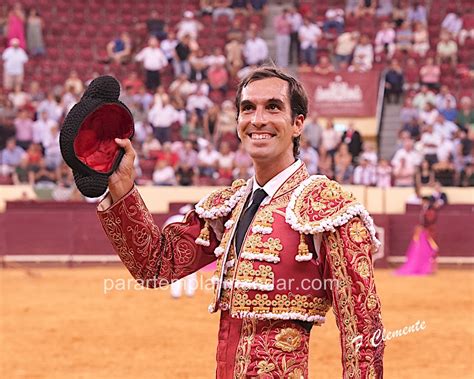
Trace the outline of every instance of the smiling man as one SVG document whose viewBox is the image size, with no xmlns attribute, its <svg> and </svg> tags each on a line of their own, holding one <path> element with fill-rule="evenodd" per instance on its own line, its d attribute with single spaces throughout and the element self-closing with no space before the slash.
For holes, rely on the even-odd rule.
<svg viewBox="0 0 474 379">
<path fill-rule="evenodd" d="M 244 147 L 253 160 L 256 175 L 248 181 L 237 180 L 228 188 L 216 190 L 200 201 L 181 223 L 170 224 L 161 230 L 155 225 L 133 182 L 133 162 L 135 153 L 129 140 L 115 140 L 127 152 L 118 169 L 109 179 L 109 194 L 99 206 L 98 214 L 107 235 L 124 264 L 135 278 L 148 287 L 163 285 L 176 280 L 217 259 L 217 267 L 213 278 L 214 292 L 209 311 L 221 313 L 217 352 L 217 378 L 308 378 L 309 337 L 312 326 L 323 324 L 328 310 L 333 307 L 340 333 L 343 378 L 383 378 L 383 343 L 375 345 L 370 342 L 373 335 L 383 329 L 380 313 L 380 301 L 376 293 L 373 274 L 372 255 L 379 245 L 372 220 L 362 205 L 336 183 L 323 176 L 309 176 L 305 166 L 298 158 L 299 141 L 308 107 L 306 92 L 298 81 L 275 68 L 262 67 L 253 72 L 239 84 L 236 98 L 238 133 Z"/>
</svg>

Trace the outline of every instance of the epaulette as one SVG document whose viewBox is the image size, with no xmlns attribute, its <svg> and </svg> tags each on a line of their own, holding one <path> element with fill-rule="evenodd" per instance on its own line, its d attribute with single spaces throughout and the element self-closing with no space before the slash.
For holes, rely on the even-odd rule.
<svg viewBox="0 0 474 379">
<path fill-rule="evenodd" d="M 354 217 L 359 216 L 368 230 L 370 234 L 376 249 L 381 244 L 376 237 L 376 233 L 373 221 L 369 214 L 363 205 L 359 203 L 351 193 L 346 191 L 336 182 L 321 175 L 313 175 L 304 181 L 296 188 L 291 197 L 286 210 L 286 222 L 295 230 L 303 234 L 313 234 L 328 231 L 334 231 L 336 227 L 344 225 Z"/>
<path fill-rule="evenodd" d="M 225 216 L 229 214 L 246 191 L 247 183 L 244 179 L 238 179 L 233 182 L 231 186 L 213 191 L 198 202 L 195 208 L 196 212 L 200 218 L 209 219 L 216 219 Z"/>
</svg>

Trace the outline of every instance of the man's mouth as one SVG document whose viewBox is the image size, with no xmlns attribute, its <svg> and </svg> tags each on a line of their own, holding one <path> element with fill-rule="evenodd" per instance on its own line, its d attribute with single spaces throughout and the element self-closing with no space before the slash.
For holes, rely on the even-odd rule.
<svg viewBox="0 0 474 379">
<path fill-rule="evenodd" d="M 263 140 L 273 138 L 271 137 L 275 136 L 269 133 L 249 133 L 250 138 L 253 140 Z"/>
</svg>

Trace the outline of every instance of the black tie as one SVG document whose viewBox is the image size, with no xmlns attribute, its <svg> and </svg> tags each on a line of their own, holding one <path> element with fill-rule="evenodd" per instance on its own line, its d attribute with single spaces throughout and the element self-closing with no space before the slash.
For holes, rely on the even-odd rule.
<svg viewBox="0 0 474 379">
<path fill-rule="evenodd" d="M 263 189 L 259 188 L 254 192 L 251 205 L 245 210 L 237 226 L 236 235 L 236 255 L 238 256 L 240 249 L 248 228 L 253 219 L 255 214 L 264 198 L 267 197 L 267 193 Z"/>
</svg>

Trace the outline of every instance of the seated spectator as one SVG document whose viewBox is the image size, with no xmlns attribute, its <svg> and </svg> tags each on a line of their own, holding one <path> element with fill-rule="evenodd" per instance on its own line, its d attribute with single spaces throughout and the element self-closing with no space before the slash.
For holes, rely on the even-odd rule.
<svg viewBox="0 0 474 379">
<path fill-rule="evenodd" d="M 59 201 L 66 201 L 72 199 L 72 198 L 77 190 L 74 184 L 74 180 L 72 171 L 66 163 L 62 162 L 56 171 L 56 179 L 57 177 L 56 186 L 51 195 L 54 200 Z"/>
<path fill-rule="evenodd" d="M 213 144 L 209 143 L 208 142 L 207 146 L 198 153 L 198 165 L 200 177 L 204 177 L 210 179 L 216 178 L 218 163 L 220 156 L 219 152 L 215 149 Z"/>
<path fill-rule="evenodd" d="M 402 132 L 404 131 L 409 133 L 410 137 L 414 140 L 418 140 L 419 139 L 421 134 L 420 127 L 418 120 L 418 117 L 412 117 L 409 121 L 402 126 L 401 131 Z"/>
<path fill-rule="evenodd" d="M 441 142 L 438 148 L 437 153 L 438 162 L 447 161 L 454 163 L 456 148 L 455 144 L 453 140 L 449 138 L 447 138 L 443 135 L 441 135 Z"/>
<path fill-rule="evenodd" d="M 386 159 L 381 159 L 377 166 L 376 171 L 376 186 L 382 188 L 387 188 L 391 187 L 392 177 L 392 168 Z"/>
<path fill-rule="evenodd" d="M 362 159 L 359 165 L 354 169 L 353 180 L 353 184 L 358 185 L 370 186 L 375 185 L 377 177 L 376 176 L 376 170 L 375 166 L 370 163 L 367 159 Z"/>
<path fill-rule="evenodd" d="M 23 91 L 22 87 L 20 84 L 16 84 L 13 91 L 8 94 L 8 98 L 12 103 L 15 109 L 19 110 L 20 109 L 24 108 L 29 102 L 31 98 L 29 93 Z"/>
<path fill-rule="evenodd" d="M 385 86 L 386 90 L 386 95 L 388 103 L 394 102 L 394 103 L 398 104 L 400 100 L 400 97 L 403 93 L 404 76 L 402 69 L 399 64 L 398 60 L 392 59 L 390 66 L 386 73 L 386 82 Z"/>
<path fill-rule="evenodd" d="M 195 83 L 191 83 L 188 78 L 184 73 L 180 75 L 170 84 L 169 91 L 170 96 L 176 101 L 178 101 L 183 107 L 186 103 L 186 99 L 193 93 L 197 90 L 197 86 Z"/>
<path fill-rule="evenodd" d="M 191 53 L 189 57 L 189 61 L 191 69 L 191 73 L 190 78 L 192 81 L 201 80 L 207 78 L 207 71 L 209 66 L 207 57 L 204 55 L 204 51 L 201 49 L 199 49 Z"/>
<path fill-rule="evenodd" d="M 378 54 L 385 53 L 389 59 L 392 57 L 395 51 L 395 41 L 396 35 L 395 31 L 392 27 L 388 22 L 382 22 L 382 29 L 376 33 L 375 42 L 375 53 Z"/>
<path fill-rule="evenodd" d="M 458 114 L 458 110 L 456 109 L 456 105 L 455 101 L 454 104 L 451 99 L 447 98 L 445 103 L 445 108 L 442 108 L 438 111 L 444 116 L 446 120 L 453 121 L 453 123 L 456 119 Z"/>
<path fill-rule="evenodd" d="M 81 95 L 84 89 L 84 86 L 82 80 L 80 79 L 76 70 L 72 70 L 69 75 L 64 84 L 64 89 L 67 90 L 71 88 L 74 95 L 79 96 Z"/>
<path fill-rule="evenodd" d="M 320 146 L 322 137 L 322 133 L 323 129 L 319 122 L 318 123 L 318 118 L 316 114 L 314 114 L 309 116 L 305 119 L 303 133 L 303 138 L 307 139 L 308 143 L 315 149 L 318 150 Z"/>
<path fill-rule="evenodd" d="M 340 141 L 340 137 L 339 133 L 335 130 L 333 121 L 332 119 L 328 119 L 326 127 L 322 132 L 321 146 L 329 155 L 334 156 L 339 145 Z"/>
<path fill-rule="evenodd" d="M 351 153 L 350 152 L 348 144 L 342 143 L 338 146 L 338 148 L 334 156 L 335 165 L 336 164 L 341 164 L 345 166 L 346 166 L 347 163 L 352 163 L 353 161 L 353 157 Z"/>
<path fill-rule="evenodd" d="M 413 41 L 413 51 L 421 57 L 425 57 L 430 48 L 428 31 L 425 24 L 418 22 L 414 24 Z"/>
<path fill-rule="evenodd" d="M 323 25 L 323 30 L 325 34 L 329 33 L 330 29 L 335 29 L 338 35 L 344 32 L 344 10 L 340 8 L 331 8 L 331 7 L 326 10 L 325 16 L 326 18 Z"/>
<path fill-rule="evenodd" d="M 366 1 L 359 1 L 359 2 L 356 15 L 359 17 L 368 16 L 372 16 L 375 14 L 376 6 L 377 1 L 373 0 L 368 0 Z"/>
<path fill-rule="evenodd" d="M 451 106 L 452 105 L 456 106 L 456 98 L 451 94 L 449 89 L 447 85 L 442 85 L 439 92 L 436 96 L 436 100 L 435 103 L 436 107 L 440 110 L 442 109 L 446 109 L 449 101 Z"/>
<path fill-rule="evenodd" d="M 300 43 L 301 53 L 301 58 L 303 66 L 314 66 L 316 63 L 316 55 L 318 42 L 322 35 L 321 29 L 307 17 L 304 17 L 303 25 L 299 28 L 298 35 Z"/>
<path fill-rule="evenodd" d="M 354 50 L 353 59 L 353 66 L 358 67 L 363 71 L 369 71 L 372 67 L 374 58 L 374 54 L 373 47 L 368 36 L 366 35 L 362 35 L 359 42 L 356 46 Z"/>
<path fill-rule="evenodd" d="M 406 62 L 407 62 L 405 67 L 403 71 L 404 73 L 404 84 L 403 88 L 405 91 L 416 90 L 420 88 L 419 82 L 420 82 L 419 72 L 419 68 L 414 58 L 408 58 Z"/>
<path fill-rule="evenodd" d="M 413 184 L 413 176 L 415 172 L 416 168 L 420 163 L 422 158 L 418 152 L 414 148 L 414 142 L 410 137 L 402 139 L 402 147 L 397 150 L 391 162 L 392 167 L 394 168 L 394 172 L 399 169 L 403 166 L 402 170 L 397 172 L 404 174 L 400 176 L 403 176 L 409 172 L 411 173 L 411 180 L 409 185 L 412 186 Z"/>
<path fill-rule="evenodd" d="M 425 24 L 427 24 L 427 12 L 426 7 L 420 2 L 422 1 L 415 0 L 408 8 L 407 21 L 411 24 L 413 24 L 417 22 Z"/>
<path fill-rule="evenodd" d="M 375 148 L 374 143 L 370 142 L 365 142 L 364 145 L 363 151 L 360 155 L 359 159 L 363 160 L 364 159 L 368 161 L 371 165 L 375 166 L 377 165 L 378 157 Z"/>
<path fill-rule="evenodd" d="M 180 114 L 170 102 L 168 97 L 164 97 L 162 105 L 156 104 L 152 107 L 148 115 L 148 120 L 153 128 L 154 134 L 161 144 L 171 140 L 171 126 L 180 119 Z"/>
<path fill-rule="evenodd" d="M 203 25 L 198 21 L 194 17 L 194 13 L 188 10 L 183 13 L 183 19 L 176 25 L 177 29 L 177 35 L 178 39 L 182 40 L 186 35 L 192 40 L 196 40 L 198 36 L 199 31 L 203 30 Z"/>
<path fill-rule="evenodd" d="M 18 185 L 25 184 L 34 185 L 34 179 L 35 175 L 33 171 L 29 165 L 28 157 L 24 154 L 18 166 L 16 166 L 12 174 L 12 180 L 14 185 Z"/>
<path fill-rule="evenodd" d="M 254 29 L 249 32 L 249 37 L 246 41 L 244 45 L 243 54 L 247 65 L 261 65 L 268 57 L 268 47 L 266 42 L 262 38 L 258 37 L 257 33 Z"/>
<path fill-rule="evenodd" d="M 178 165 L 180 160 L 180 156 L 174 150 L 173 152 L 172 146 L 170 142 L 166 142 L 168 143 L 163 144 L 161 151 L 158 152 L 157 156 L 157 160 L 163 160 L 167 162 L 167 164 L 174 168 Z M 190 156 L 188 158 L 190 162 L 194 159 Z M 191 146 L 192 148 L 192 143 Z"/>
<path fill-rule="evenodd" d="M 16 144 L 24 149 L 27 149 L 31 143 L 33 138 L 33 121 L 28 111 L 23 109 L 23 110 L 19 111 L 17 116 L 14 121 L 14 125 L 16 133 Z"/>
<path fill-rule="evenodd" d="M 167 29 L 165 20 L 159 17 L 159 13 L 155 10 L 151 10 L 150 17 L 146 22 L 146 26 L 148 34 L 155 37 L 160 41 L 164 40 L 167 36 Z"/>
<path fill-rule="evenodd" d="M 472 106 L 472 99 L 466 96 L 461 98 L 460 103 L 460 108 L 455 121 L 457 125 L 468 133 L 472 133 L 474 129 L 474 110 Z"/>
<path fill-rule="evenodd" d="M 318 64 L 314 67 L 314 72 L 317 74 L 321 75 L 325 75 L 330 74 L 335 72 L 335 68 L 334 67 L 329 59 L 329 57 L 325 55 L 322 55 L 320 59 Z"/>
<path fill-rule="evenodd" d="M 231 8 L 232 2 L 231 0 L 214 0 L 213 3 L 213 7 L 212 14 L 213 22 L 217 22 L 220 17 L 223 16 L 227 17 L 231 22 L 234 18 L 234 14 L 235 16 L 234 10 Z"/>
<path fill-rule="evenodd" d="M 157 160 L 152 177 L 154 185 L 163 186 L 168 186 L 175 185 L 176 181 L 175 172 L 172 166 L 168 164 L 165 160 Z"/>
<path fill-rule="evenodd" d="M 316 175 L 318 172 L 318 164 L 319 158 L 317 150 L 312 147 L 305 138 L 302 138 L 300 142 L 300 153 L 299 157 L 305 164 L 309 174 L 312 175 Z"/>
<path fill-rule="evenodd" d="M 362 138 L 360 133 L 356 130 L 353 122 L 349 122 L 347 130 L 345 130 L 341 138 L 341 145 L 344 144 L 348 146 L 348 150 L 352 157 L 352 162 L 355 163 L 362 150 L 363 143 Z"/>
<path fill-rule="evenodd" d="M 413 103 L 414 107 L 421 111 L 421 110 L 425 108 L 426 104 L 429 103 L 434 104 L 436 100 L 435 94 L 431 91 L 430 91 L 428 86 L 423 84 L 420 88 L 420 92 L 417 93 L 413 99 Z"/>
<path fill-rule="evenodd" d="M 393 4 L 393 8 L 391 16 L 392 16 L 392 20 L 395 24 L 396 27 L 400 27 L 401 24 L 407 20 L 408 16 L 408 6 L 407 2 L 402 1 L 398 1 Z"/>
<path fill-rule="evenodd" d="M 352 164 L 352 157 L 348 150 L 347 145 L 341 144 L 339 149 L 335 156 L 334 161 L 334 172 L 335 180 L 342 184 L 352 184 L 352 177 L 354 168 Z"/>
<path fill-rule="evenodd" d="M 396 47 L 398 51 L 409 52 L 412 50 L 413 33 L 410 25 L 406 22 L 404 22 L 396 32 Z"/>
<path fill-rule="evenodd" d="M 413 187 L 414 184 L 415 166 L 409 163 L 405 158 L 401 158 L 396 166 L 394 166 L 393 170 L 394 182 L 395 186 L 406 187 Z"/>
<path fill-rule="evenodd" d="M 430 163 L 430 167 L 438 161 L 437 155 L 437 151 L 441 143 L 441 138 L 438 134 L 434 133 L 432 125 L 426 124 L 421 136 L 420 140 L 421 150 L 423 157 Z"/>
<path fill-rule="evenodd" d="M 444 160 L 446 161 L 441 161 L 433 164 L 433 169 L 436 182 L 444 186 L 454 186 L 455 182 L 455 169 L 453 163 L 448 160 Z"/>
<path fill-rule="evenodd" d="M 474 164 L 468 164 L 464 169 L 461 174 L 460 181 L 460 185 L 463 187 L 474 187 Z"/>
<path fill-rule="evenodd" d="M 63 115 L 63 109 L 60 103 L 62 99 L 58 96 L 56 96 L 51 90 L 47 95 L 46 99 L 40 102 L 37 109 L 37 113 L 40 113 L 44 111 L 48 113 L 49 118 L 57 122 L 59 122 Z"/>
<path fill-rule="evenodd" d="M 434 183 L 434 173 L 430 166 L 430 164 L 425 158 L 421 163 L 421 164 L 416 171 L 415 178 L 415 184 L 418 189 L 422 186 L 432 186 Z"/>
<path fill-rule="evenodd" d="M 122 32 L 121 34 L 108 43 L 106 47 L 108 62 L 112 62 L 120 64 L 128 63 L 130 61 L 132 49 L 132 42 L 130 36 L 127 32 Z"/>
<path fill-rule="evenodd" d="M 192 139 L 191 136 L 195 138 L 204 136 L 204 131 L 202 125 L 196 112 L 190 112 L 187 117 L 187 121 L 182 125 L 181 129 L 181 133 L 180 133 L 182 140 L 187 140 Z"/>
<path fill-rule="evenodd" d="M 440 40 L 437 45 L 436 50 L 436 58 L 439 65 L 443 62 L 449 62 L 453 66 L 457 65 L 457 60 L 458 48 L 457 43 L 450 37 L 449 33 L 445 32 L 441 32 L 440 36 Z"/>
<path fill-rule="evenodd" d="M 198 166 L 198 154 L 194 148 L 194 147 L 191 141 L 185 141 L 184 144 L 183 148 L 180 150 L 179 155 L 179 165 L 183 167 L 189 167 L 194 168 Z"/>
<path fill-rule="evenodd" d="M 336 41 L 335 54 L 335 58 L 338 70 L 341 63 L 345 63 L 345 64 L 349 65 L 356 45 L 358 41 L 359 37 L 359 32 L 345 32 L 338 36 Z"/>
<path fill-rule="evenodd" d="M 34 187 L 42 189 L 53 189 L 55 186 L 57 178 L 55 169 L 48 168 L 45 162 L 42 158 L 38 163 L 38 168 L 34 175 Z"/>
<path fill-rule="evenodd" d="M 333 159 L 331 155 L 326 150 L 322 144 L 319 149 L 318 171 L 318 174 L 327 176 L 328 178 L 333 179 L 334 179 L 333 163 Z"/>
<path fill-rule="evenodd" d="M 47 167 L 56 170 L 62 162 L 62 157 L 60 149 L 60 136 L 58 124 L 54 126 L 48 130 L 43 141 L 44 153 L 44 157 L 45 163 Z"/>
<path fill-rule="evenodd" d="M 239 39 L 233 38 L 225 45 L 227 68 L 231 77 L 234 77 L 237 73 L 243 66 L 244 62 L 243 61 L 243 45 Z"/>
<path fill-rule="evenodd" d="M 438 116 L 437 116 L 433 125 L 434 132 L 446 139 L 451 140 L 454 138 L 457 133 L 459 129 L 457 125 L 453 122 L 445 119 L 445 118 L 442 114 L 438 113 Z"/>
<path fill-rule="evenodd" d="M 222 142 L 219 151 L 219 155 L 217 163 L 218 172 L 218 176 L 217 185 L 228 185 L 232 182 L 234 165 L 234 153 L 230 149 L 230 145 L 226 142 Z"/>
<path fill-rule="evenodd" d="M 209 54 L 206 58 L 207 64 L 210 66 L 218 64 L 225 66 L 226 62 L 226 58 L 221 48 L 219 47 L 215 47 L 212 52 L 212 54 Z"/>
<path fill-rule="evenodd" d="M 141 147 L 141 151 L 143 158 L 147 159 L 156 158 L 158 154 L 161 150 L 161 144 L 155 136 L 154 137 L 153 131 L 152 131 L 147 134 L 143 143 Z"/>
<path fill-rule="evenodd" d="M 39 103 L 45 99 L 45 94 L 43 90 L 42 90 L 38 81 L 32 80 L 29 87 L 28 93 L 32 106 L 36 109 L 39 104 Z"/>
<path fill-rule="evenodd" d="M 13 172 L 17 166 L 19 166 L 23 158 L 26 154 L 25 150 L 21 147 L 17 145 L 15 138 L 10 138 L 6 140 L 6 145 L 4 149 L 0 151 L 0 158 L 1 172 L 6 173 L 7 175 Z"/>
<path fill-rule="evenodd" d="M 420 69 L 420 76 L 421 84 L 427 86 L 432 89 L 437 89 L 439 86 L 441 71 L 439 65 L 435 64 L 433 58 L 430 57 L 426 59 L 426 63 Z"/>
<path fill-rule="evenodd" d="M 186 109 L 189 112 L 195 111 L 201 119 L 205 113 L 213 104 L 209 97 L 205 95 L 201 89 L 198 89 L 196 93 L 191 95 L 187 98 Z"/>
<path fill-rule="evenodd" d="M 413 106 L 413 102 L 411 98 L 407 97 L 405 100 L 404 104 L 400 112 L 400 119 L 402 123 L 403 127 L 404 126 L 410 123 L 413 119 L 417 120 L 419 115 L 419 110 L 417 109 Z"/>
<path fill-rule="evenodd" d="M 179 42 L 176 37 L 176 33 L 172 30 L 171 30 L 167 32 L 167 37 L 161 41 L 160 46 L 160 48 L 163 52 L 169 64 L 173 65 L 173 60 L 175 55 L 175 51 L 176 47 Z"/>
<path fill-rule="evenodd" d="M 138 78 L 138 75 L 136 71 L 131 71 L 129 75 L 123 81 L 123 86 L 124 88 L 128 88 L 129 92 L 131 95 L 135 95 L 139 93 L 142 87 L 143 89 L 144 85 L 143 81 Z"/>
<path fill-rule="evenodd" d="M 40 144 L 44 147 L 45 141 L 50 137 L 51 129 L 58 126 L 57 122 L 49 118 L 48 112 L 44 111 L 40 113 L 40 117 L 33 124 L 33 136 L 32 141 L 35 143 Z"/>
<path fill-rule="evenodd" d="M 378 0 L 376 4 L 376 10 L 375 12 L 377 17 L 386 17 L 391 16 L 393 11 L 393 7 L 392 0 Z"/>
<path fill-rule="evenodd" d="M 223 97 L 225 97 L 228 89 L 229 75 L 223 64 L 217 63 L 212 65 L 209 69 L 208 74 L 209 84 L 212 90 L 221 92 Z"/>
<path fill-rule="evenodd" d="M 183 186 L 191 186 L 195 185 L 197 173 L 196 168 L 187 164 L 182 163 L 180 164 L 179 164 L 176 170 L 176 177 L 178 185 Z"/>
<path fill-rule="evenodd" d="M 457 36 L 461 30 L 463 25 L 463 21 L 460 15 L 457 11 L 455 11 L 447 14 L 443 20 L 441 26 L 444 30 L 448 31 L 453 37 L 457 37 Z"/>
<path fill-rule="evenodd" d="M 420 122 L 431 126 L 435 123 L 438 116 L 439 116 L 439 112 L 433 103 L 427 103 L 424 108 L 424 109 L 421 110 L 419 114 L 419 118 Z"/>
</svg>

